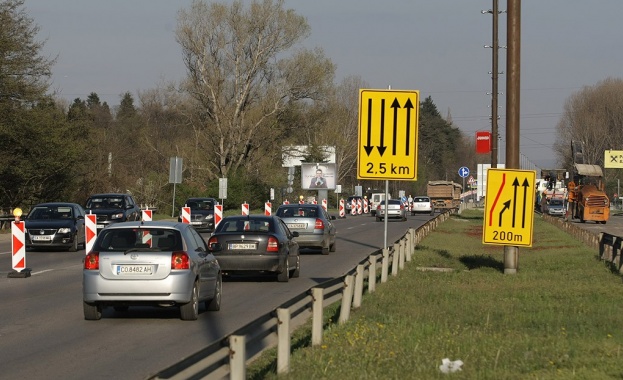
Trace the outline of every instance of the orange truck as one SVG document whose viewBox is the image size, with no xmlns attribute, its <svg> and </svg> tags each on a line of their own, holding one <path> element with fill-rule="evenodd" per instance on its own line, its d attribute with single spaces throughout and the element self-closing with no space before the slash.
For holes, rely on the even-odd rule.
<svg viewBox="0 0 623 380">
<path fill-rule="evenodd" d="M 601 167 L 597 165 L 581 164 L 576 163 L 575 167 L 577 175 L 568 184 L 568 204 L 567 215 L 574 219 L 579 219 L 580 222 L 593 221 L 597 223 L 605 224 L 609 218 L 610 201 L 605 192 L 602 180 L 603 174 Z"/>
</svg>

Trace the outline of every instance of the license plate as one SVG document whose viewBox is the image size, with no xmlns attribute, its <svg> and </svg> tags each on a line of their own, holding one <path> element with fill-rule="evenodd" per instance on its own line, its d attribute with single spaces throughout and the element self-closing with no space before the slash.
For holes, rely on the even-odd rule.
<svg viewBox="0 0 623 380">
<path fill-rule="evenodd" d="M 290 223 L 292 224 L 287 224 L 288 228 L 293 229 L 302 229 L 306 228 L 306 224 L 304 223 Z"/>
<path fill-rule="evenodd" d="M 116 265 L 116 275 L 149 275 L 153 274 L 153 265 Z"/>
<path fill-rule="evenodd" d="M 197 222 L 191 222 L 191 225 L 199 225 L 203 224 L 199 221 L 195 221 Z"/>
<path fill-rule="evenodd" d="M 231 243 L 227 245 L 230 250 L 252 250 L 256 249 L 256 244 L 254 243 Z"/>
<path fill-rule="evenodd" d="M 32 236 L 32 240 L 35 241 L 50 241 L 52 240 L 52 236 L 50 235 L 42 235 L 38 236 Z"/>
<path fill-rule="evenodd" d="M 98 229 L 102 229 L 106 226 L 103 224 L 97 224 L 96 227 Z"/>
</svg>

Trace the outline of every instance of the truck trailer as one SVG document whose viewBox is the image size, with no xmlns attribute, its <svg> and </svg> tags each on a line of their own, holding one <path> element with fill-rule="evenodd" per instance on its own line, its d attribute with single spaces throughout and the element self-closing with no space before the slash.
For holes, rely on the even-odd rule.
<svg viewBox="0 0 623 380">
<path fill-rule="evenodd" d="M 434 210 L 442 212 L 445 211 L 458 211 L 461 201 L 462 186 L 460 184 L 450 181 L 429 181 L 427 184 L 427 195 L 431 200 L 431 205 Z"/>
</svg>

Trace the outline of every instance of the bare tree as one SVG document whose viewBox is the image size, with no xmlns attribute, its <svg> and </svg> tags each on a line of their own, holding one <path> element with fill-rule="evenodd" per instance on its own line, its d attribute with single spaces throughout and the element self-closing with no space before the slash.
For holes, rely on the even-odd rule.
<svg viewBox="0 0 623 380">
<path fill-rule="evenodd" d="M 252 162 L 259 152 L 264 155 L 267 150 L 278 149 L 274 141 L 282 135 L 284 126 L 277 122 L 279 115 L 285 111 L 290 104 L 299 100 L 320 98 L 330 86 L 334 73 L 334 65 L 326 58 L 321 50 L 299 50 L 288 56 L 295 45 L 309 34 L 309 27 L 304 17 L 298 15 L 292 10 L 283 9 L 284 0 L 253 1 L 246 9 L 241 1 L 235 1 L 229 5 L 196 0 L 187 11 L 183 9 L 179 12 L 176 39 L 181 46 L 188 76 L 185 89 L 196 102 L 197 108 L 192 121 L 194 127 L 203 132 L 203 136 L 197 136 L 197 140 L 205 154 L 202 160 L 209 165 L 208 179 L 213 179 Z"/>
<path fill-rule="evenodd" d="M 558 137 L 555 148 L 559 161 L 569 167 L 573 164 L 571 156 L 571 141 L 581 141 L 584 145 L 584 163 L 603 165 L 604 151 L 610 149 L 623 149 L 623 137 L 621 133 L 623 126 L 623 79 L 618 79 L 609 78 L 593 86 L 589 86 L 574 94 L 566 101 L 563 114 L 557 126 L 557 133 Z"/>
</svg>

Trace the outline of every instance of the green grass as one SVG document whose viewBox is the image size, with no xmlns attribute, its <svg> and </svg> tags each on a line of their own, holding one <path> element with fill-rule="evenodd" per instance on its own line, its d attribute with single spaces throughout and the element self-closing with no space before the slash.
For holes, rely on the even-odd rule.
<svg viewBox="0 0 623 380">
<path fill-rule="evenodd" d="M 482 211 L 468 211 L 443 223 L 418 246 L 412 260 L 399 275 L 378 286 L 375 293 L 365 295 L 362 307 L 352 312 L 350 321 L 343 325 L 328 323 L 324 332 L 322 346 L 310 348 L 308 326 L 297 332 L 289 374 L 276 376 L 274 350 L 266 354 L 248 369 L 248 379 L 436 379 L 454 378 L 471 379 L 623 379 L 623 285 L 620 277 L 597 259 L 597 252 L 588 248 L 539 218 L 535 218 L 533 248 L 519 248 L 518 272 L 513 275 L 503 273 L 503 246 L 482 245 Z M 443 357 L 464 362 L 461 373 L 443 374 L 439 369 Z M 326 318 L 329 322 L 337 320 L 339 309 L 333 309 Z M 450 272 L 423 270 L 435 267 L 455 269 Z"/>
</svg>

